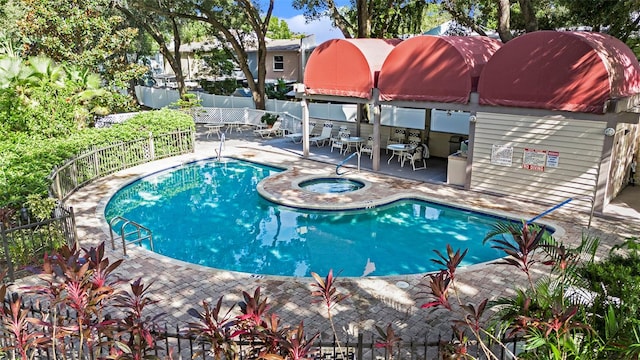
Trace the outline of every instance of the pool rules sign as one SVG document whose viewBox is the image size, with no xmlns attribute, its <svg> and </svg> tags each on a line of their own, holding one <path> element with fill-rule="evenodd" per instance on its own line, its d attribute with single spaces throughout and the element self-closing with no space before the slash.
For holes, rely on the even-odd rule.
<svg viewBox="0 0 640 360">
<path fill-rule="evenodd" d="M 559 152 L 553 151 L 532 149 L 530 148 L 525 148 L 523 154 L 522 168 L 534 171 L 541 171 L 541 172 L 545 170 L 545 166 L 554 168 L 558 167 L 559 159 Z"/>
</svg>

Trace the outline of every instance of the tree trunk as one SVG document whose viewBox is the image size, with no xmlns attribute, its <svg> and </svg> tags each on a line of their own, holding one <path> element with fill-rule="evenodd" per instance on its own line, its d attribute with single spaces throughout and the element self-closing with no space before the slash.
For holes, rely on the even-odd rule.
<svg viewBox="0 0 640 360">
<path fill-rule="evenodd" d="M 498 0 L 498 27 L 497 31 L 499 35 L 502 42 L 505 43 L 513 39 L 513 35 L 510 30 L 510 0 Z"/>
<path fill-rule="evenodd" d="M 520 7 L 523 15 L 524 21 L 525 30 L 528 34 L 528 32 L 533 32 L 538 30 L 538 24 L 534 8 L 531 0 L 519 0 Z"/>
<path fill-rule="evenodd" d="M 358 38 L 366 38 L 370 37 L 370 32 L 371 34 L 368 6 L 367 0 L 357 0 L 357 20 L 358 24 L 357 35 Z"/>
<path fill-rule="evenodd" d="M 173 52 L 168 48 L 163 34 L 148 16 L 145 22 L 145 18 L 138 12 L 135 14 L 129 9 L 120 5 L 116 5 L 116 8 L 122 12 L 128 20 L 142 28 L 154 39 L 159 46 L 159 51 L 168 62 L 176 77 L 180 99 L 186 93 L 185 80 L 181 65 L 180 57 L 181 57 L 179 49 L 181 44 L 179 28 L 174 17 L 170 17 L 171 24 L 174 40 L 174 47 Z"/>
</svg>

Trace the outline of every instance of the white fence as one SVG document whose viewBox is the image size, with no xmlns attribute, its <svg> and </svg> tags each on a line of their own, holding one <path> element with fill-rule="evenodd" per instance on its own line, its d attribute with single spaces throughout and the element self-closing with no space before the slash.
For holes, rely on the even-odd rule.
<svg viewBox="0 0 640 360">
<path fill-rule="evenodd" d="M 381 114 L 381 124 L 385 126 L 393 126 L 425 130 L 425 110 L 419 109 L 400 108 L 391 106 L 383 106 Z M 308 103 L 310 118 L 348 122 L 355 122 L 357 115 L 357 104 Z M 140 103 L 151 108 L 157 109 L 169 106 L 179 99 L 177 90 L 136 86 L 136 93 Z M 197 92 L 195 93 L 201 101 L 201 105 L 206 108 L 219 108 L 256 109 L 252 99 L 253 98 L 215 95 Z M 269 99 L 266 103 L 266 111 L 270 112 L 285 113 L 297 118 L 302 118 L 302 108 L 300 102 Z M 373 114 L 372 110 L 368 113 Z"/>
</svg>

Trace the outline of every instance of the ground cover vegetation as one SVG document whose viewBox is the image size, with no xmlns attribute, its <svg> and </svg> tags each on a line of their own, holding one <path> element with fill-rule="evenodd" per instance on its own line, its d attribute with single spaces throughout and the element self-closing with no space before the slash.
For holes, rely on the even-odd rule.
<svg viewBox="0 0 640 360">
<path fill-rule="evenodd" d="M 61 165 L 67 160 L 86 151 L 113 143 L 129 141 L 145 136 L 163 134 L 179 130 L 188 130 L 194 127 L 192 118 L 185 113 L 167 110 L 142 113 L 128 122 L 106 129 L 94 128 L 96 118 L 110 113 L 137 109 L 131 106 L 131 98 L 116 91 L 103 87 L 105 83 L 99 75 L 75 64 L 64 63 L 60 64 L 45 56 L 20 57 L 16 54 L 0 55 L 0 220 L 5 230 L 32 221 L 41 222 L 50 219 L 56 204 L 55 200 L 48 198 L 51 181 L 49 176 L 54 168 Z M 40 249 L 37 253 L 57 248 L 65 242 L 59 228 L 43 225 L 35 229 L 13 232 L 13 243 L 1 250 L 0 255 L 8 250 L 15 265 L 23 265 L 34 260 L 34 248 Z M 43 237 L 48 237 L 50 241 L 39 241 Z M 158 143 L 158 151 L 163 151 Z"/>
<path fill-rule="evenodd" d="M 523 274 L 513 287 L 516 295 L 495 299 L 485 299 L 477 303 L 467 303 L 458 286 L 465 276 L 456 270 L 468 252 L 447 247 L 445 252 L 436 251 L 432 260 L 442 266 L 442 271 L 426 275 L 420 286 L 424 291 L 416 301 L 425 311 L 426 317 L 438 317 L 449 311 L 453 319 L 454 340 L 441 342 L 440 355 L 443 359 L 473 359 L 471 348 L 480 349 L 480 358 L 497 359 L 499 353 L 513 351 L 504 346 L 503 340 L 518 336 L 523 344 L 512 356 L 519 359 L 636 359 L 640 353 L 640 322 L 638 318 L 639 298 L 635 289 L 640 279 L 638 268 L 640 242 L 634 238 L 628 240 L 601 262 L 593 261 L 598 239 L 584 237 L 578 246 L 570 247 L 558 242 L 541 228 L 523 223 L 519 225 L 498 223 L 486 239 L 508 256 L 498 262 L 520 270 Z M 152 296 L 154 285 L 141 279 L 124 279 L 115 275 L 123 260 L 112 262 L 106 258 L 103 243 L 96 248 L 78 249 L 64 246 L 58 251 L 46 255 L 39 271 L 39 284 L 12 289 L 12 294 L 0 310 L 2 333 L 7 340 L 3 355 L 29 360 L 40 350 L 58 358 L 143 359 L 162 352 L 161 358 L 175 358 L 178 350 L 157 348 L 163 333 L 162 314 L 151 315 L 149 306 L 161 301 Z M 210 356 L 217 359 L 238 359 L 243 342 L 245 358 L 274 360 L 310 358 L 318 334 L 306 334 L 304 324 L 287 324 L 271 309 L 264 288 L 243 291 L 240 302 L 230 304 L 223 295 L 215 303 L 185 304 L 193 320 L 178 329 L 181 336 L 191 337 L 197 346 L 195 356 Z M 322 304 L 316 309 L 325 313 L 329 327 L 339 339 L 334 324 L 332 309 L 350 297 L 338 290 L 339 281 L 331 271 L 324 277 L 314 273 L 310 291 L 310 304 Z M 385 348 L 388 358 L 399 357 L 405 340 L 392 324 L 378 324 L 376 328 L 376 347 Z M 41 314 L 31 313 L 21 307 L 25 299 L 39 299 Z M 531 271 L 548 269 L 547 276 L 533 278 Z M 0 296 L 7 296 L 7 285 L 0 287 Z M 338 341 L 338 352 L 345 351 Z"/>
</svg>

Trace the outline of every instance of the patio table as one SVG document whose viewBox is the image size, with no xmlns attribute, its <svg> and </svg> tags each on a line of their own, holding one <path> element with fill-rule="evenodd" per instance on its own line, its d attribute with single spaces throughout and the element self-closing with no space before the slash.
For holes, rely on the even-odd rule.
<svg viewBox="0 0 640 360">
<path fill-rule="evenodd" d="M 392 159 L 397 155 L 398 157 L 398 161 L 402 161 L 404 153 L 406 153 L 415 150 L 418 146 L 414 144 L 388 144 L 387 149 L 392 151 L 392 155 L 391 156 L 388 160 L 388 165 Z"/>
<path fill-rule="evenodd" d="M 354 146 L 356 150 L 357 153 L 358 151 L 359 153 L 361 144 L 365 142 L 365 139 L 361 137 L 349 137 L 345 139 L 341 141 L 343 141 L 345 145 L 344 154 L 345 154 L 350 150 L 351 146 Z"/>
<path fill-rule="evenodd" d="M 220 132 L 222 128 L 225 125 L 221 124 L 206 124 L 203 126 L 207 129 L 205 133 L 206 133 L 206 138 L 209 138 L 210 135 L 215 134 L 217 135 L 220 140 Z"/>
</svg>

